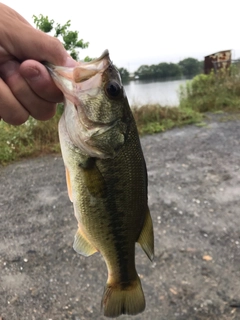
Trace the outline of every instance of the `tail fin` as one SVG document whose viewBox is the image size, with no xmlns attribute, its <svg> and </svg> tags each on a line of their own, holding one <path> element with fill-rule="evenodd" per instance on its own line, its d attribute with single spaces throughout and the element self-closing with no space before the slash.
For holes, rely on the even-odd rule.
<svg viewBox="0 0 240 320">
<path fill-rule="evenodd" d="M 104 316 L 109 317 L 117 317 L 123 314 L 135 315 L 144 311 L 145 307 L 145 300 L 139 277 L 137 279 L 126 286 L 124 283 L 124 286 L 120 284 L 115 285 L 107 284 L 103 295 L 102 302 L 102 307 L 104 311 Z"/>
</svg>

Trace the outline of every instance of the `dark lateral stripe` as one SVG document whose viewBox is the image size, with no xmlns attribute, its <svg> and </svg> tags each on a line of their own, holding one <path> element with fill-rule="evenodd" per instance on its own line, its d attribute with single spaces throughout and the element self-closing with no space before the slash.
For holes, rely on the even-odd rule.
<svg viewBox="0 0 240 320">
<path fill-rule="evenodd" d="M 115 250 L 117 258 L 117 262 L 119 270 L 120 281 L 128 283 L 130 281 L 128 269 L 129 265 L 129 249 L 126 237 L 126 226 L 123 221 L 124 217 L 127 213 L 122 211 L 117 208 L 116 202 L 116 198 L 121 192 L 116 188 L 117 180 L 112 177 L 111 181 L 108 181 L 108 189 L 112 196 L 106 204 L 106 209 L 110 214 L 109 216 L 110 220 L 108 225 L 109 231 L 113 236 L 113 242 L 112 244 Z M 134 250 L 133 253 L 134 255 Z"/>
</svg>

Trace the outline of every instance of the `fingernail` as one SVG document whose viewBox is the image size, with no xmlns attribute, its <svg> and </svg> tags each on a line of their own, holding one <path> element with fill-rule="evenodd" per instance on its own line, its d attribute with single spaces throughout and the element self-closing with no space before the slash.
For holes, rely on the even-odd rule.
<svg viewBox="0 0 240 320">
<path fill-rule="evenodd" d="M 32 81 L 33 80 L 38 80 L 40 76 L 40 74 L 39 70 L 35 68 L 29 67 L 30 68 L 26 68 L 24 71 L 24 77 L 27 78 L 27 79 Z"/>
</svg>

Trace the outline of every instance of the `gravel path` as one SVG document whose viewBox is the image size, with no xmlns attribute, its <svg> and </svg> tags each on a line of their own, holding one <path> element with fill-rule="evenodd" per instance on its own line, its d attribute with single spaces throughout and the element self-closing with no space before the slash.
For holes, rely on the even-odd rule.
<svg viewBox="0 0 240 320">
<path fill-rule="evenodd" d="M 152 136 L 146 136 L 141 140 L 148 168 L 149 182 L 149 204 L 154 223 L 156 256 L 152 265 L 144 254 L 137 246 L 136 259 L 137 269 L 141 277 L 147 304 L 145 312 L 132 318 L 136 320 L 203 320 L 240 319 L 240 161 L 240 122 L 212 115 L 204 127 L 188 126 Z M 0 319 L 9 320 L 61 320 L 106 319 L 101 315 L 100 302 L 107 275 L 105 264 L 98 253 L 88 258 L 77 255 L 72 248 L 73 239 L 77 226 L 72 207 L 67 195 L 63 164 L 60 156 L 49 156 L 18 162 L 0 170 Z M 128 315 L 119 319 L 131 319 Z"/>
</svg>

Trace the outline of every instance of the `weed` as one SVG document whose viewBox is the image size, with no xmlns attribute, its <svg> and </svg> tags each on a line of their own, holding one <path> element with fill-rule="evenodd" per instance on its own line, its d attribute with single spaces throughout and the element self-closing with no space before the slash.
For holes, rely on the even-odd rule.
<svg viewBox="0 0 240 320">
<path fill-rule="evenodd" d="M 236 72 L 236 68 L 231 72 L 228 70 L 221 70 L 215 75 L 213 72 L 208 75 L 202 74 L 196 76 L 184 86 L 180 86 L 180 108 L 190 108 L 196 111 L 201 112 L 214 112 L 222 110 L 226 112 L 233 111 L 240 111 L 240 89 L 239 72 Z"/>
<path fill-rule="evenodd" d="M 157 104 L 153 105 L 145 105 L 139 108 L 135 107 L 133 110 L 133 113 L 138 129 L 140 135 L 147 134 L 151 134 L 159 132 L 165 131 L 174 127 L 194 123 L 201 121 L 202 117 L 199 113 L 191 109 L 174 107 L 163 107 Z"/>
<path fill-rule="evenodd" d="M 57 127 L 60 116 L 60 111 L 58 110 L 54 118 L 50 120 L 44 122 L 38 121 L 30 117 L 27 122 L 20 126 L 13 126 L 6 123 L 0 120 L 0 164 L 6 164 L 10 162 L 24 158 L 36 156 L 42 154 L 51 153 L 60 151 L 58 136 L 58 132 Z"/>
</svg>

